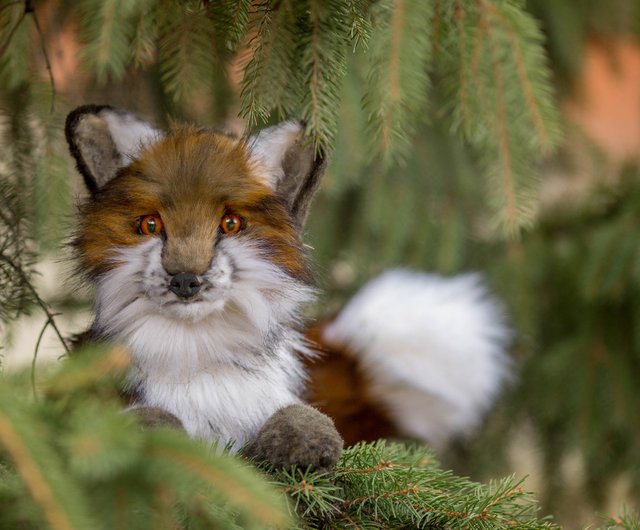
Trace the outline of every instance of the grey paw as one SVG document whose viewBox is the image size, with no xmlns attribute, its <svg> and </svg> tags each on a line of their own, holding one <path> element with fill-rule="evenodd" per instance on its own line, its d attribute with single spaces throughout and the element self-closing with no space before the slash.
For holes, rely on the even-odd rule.
<svg viewBox="0 0 640 530">
<path fill-rule="evenodd" d="M 140 424 L 145 428 L 152 428 L 167 427 L 177 429 L 184 430 L 182 423 L 176 416 L 159 407 L 143 406 L 128 409 L 136 415 Z"/>
<path fill-rule="evenodd" d="M 276 469 L 289 468 L 294 465 L 302 469 L 309 468 L 318 471 L 325 471 L 333 467 L 340 457 L 343 446 L 343 441 L 335 428 L 331 419 L 308 405 L 290 405 L 279 410 L 268 419 L 255 438 L 243 451 L 244 455 L 259 462 L 266 462 Z"/>
</svg>

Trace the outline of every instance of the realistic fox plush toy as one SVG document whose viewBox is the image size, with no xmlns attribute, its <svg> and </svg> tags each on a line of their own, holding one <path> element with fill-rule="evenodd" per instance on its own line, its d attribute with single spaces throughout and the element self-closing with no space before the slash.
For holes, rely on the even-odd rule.
<svg viewBox="0 0 640 530">
<path fill-rule="evenodd" d="M 324 359 L 313 363 L 310 339 L 306 338 L 299 319 L 302 306 L 314 298 L 314 287 L 301 232 L 306 215 L 326 162 L 305 145 L 302 125 L 291 120 L 242 139 L 184 124 L 164 133 L 131 114 L 111 107 L 90 105 L 76 109 L 67 117 L 66 134 L 70 149 L 91 195 L 80 208 L 75 248 L 82 273 L 96 285 L 95 320 L 84 340 L 122 343 L 131 350 L 134 362 L 125 386 L 133 410 L 148 424 L 163 423 L 181 425 L 189 435 L 226 444 L 277 467 L 299 466 L 326 469 L 338 460 L 343 443 L 330 418 L 302 401 L 301 394 L 332 415 L 351 441 L 358 439 L 358 424 L 377 418 L 388 427 L 382 435 L 415 437 L 433 442 L 464 433 L 477 424 L 496 392 L 507 370 L 503 351 L 508 334 L 498 310 L 474 276 L 448 281 L 396 270 L 372 285 L 334 320 L 308 331 Z M 305 394 L 305 363 L 315 377 Z"/>
</svg>

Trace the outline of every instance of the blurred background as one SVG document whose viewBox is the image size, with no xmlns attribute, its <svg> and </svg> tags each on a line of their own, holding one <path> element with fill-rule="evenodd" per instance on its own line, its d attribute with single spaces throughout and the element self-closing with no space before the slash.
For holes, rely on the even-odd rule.
<svg viewBox="0 0 640 530">
<path fill-rule="evenodd" d="M 568 528 L 582 528 L 597 521 L 596 513 L 615 515 L 640 506 L 640 213 L 640 4 L 635 0 L 570 0 L 406 2 L 405 9 L 431 9 L 400 29 L 393 26 L 393 4 L 382 2 L 351 2 L 364 15 L 340 30 L 350 41 L 327 40 L 318 50 L 327 56 L 319 94 L 327 114 L 315 114 L 304 94 L 292 100 L 275 92 L 313 85 L 313 77 L 290 87 L 283 65 L 255 57 L 257 53 L 284 53 L 286 39 L 316 34 L 297 19 L 288 37 L 281 29 L 299 8 L 326 23 L 328 36 L 342 16 L 314 10 L 315 2 L 278 2 L 268 27 L 266 2 L 221 2 L 220 13 L 216 2 L 0 0 L 0 191 L 3 226 L 0 230 L 2 367 L 6 371 L 32 362 L 36 350 L 40 363 L 59 358 L 64 351 L 33 296 L 16 277 L 14 264 L 26 271 L 65 335 L 83 330 L 90 322 L 91 292 L 74 281 L 71 253 L 65 246 L 73 230 L 74 206 L 85 193 L 67 150 L 62 128 L 66 114 L 81 103 L 105 103 L 126 108 L 164 127 L 172 120 L 188 120 L 237 132 L 293 114 L 306 118 L 318 147 L 331 150 L 331 166 L 306 228 L 323 294 L 311 316 L 335 312 L 364 282 L 391 266 L 406 266 L 447 275 L 482 270 L 493 292 L 502 299 L 516 336 L 512 349 L 517 374 L 476 436 L 442 454 L 445 465 L 478 481 L 516 473 L 541 500 L 541 510 Z M 394 52 L 402 96 L 374 90 L 380 78 L 394 79 Z M 377 64 L 386 48 L 390 50 L 389 65 Z M 385 120 L 393 123 L 386 137 Z"/>
</svg>

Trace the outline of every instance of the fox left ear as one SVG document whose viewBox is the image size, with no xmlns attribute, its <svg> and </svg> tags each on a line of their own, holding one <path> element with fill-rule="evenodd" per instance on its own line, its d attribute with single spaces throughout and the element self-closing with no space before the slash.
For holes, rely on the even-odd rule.
<svg viewBox="0 0 640 530">
<path fill-rule="evenodd" d="M 250 157 L 264 176 L 269 186 L 285 199 L 294 218 L 303 226 L 312 199 L 319 187 L 320 181 L 326 167 L 326 158 L 321 154 L 316 155 L 313 148 L 304 136 L 304 126 L 299 121 L 289 121 L 264 129 L 249 139 L 247 143 Z"/>
<path fill-rule="evenodd" d="M 66 138 L 71 152 L 90 192 L 94 194 L 115 176 L 121 168 L 128 165 L 140 152 L 145 147 L 163 137 L 161 132 L 131 113 L 105 105 L 87 105 L 77 108 L 68 115 L 65 128 Z"/>
</svg>

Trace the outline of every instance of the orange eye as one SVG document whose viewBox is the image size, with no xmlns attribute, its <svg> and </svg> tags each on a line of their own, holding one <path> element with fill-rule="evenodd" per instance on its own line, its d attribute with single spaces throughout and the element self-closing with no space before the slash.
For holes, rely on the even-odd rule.
<svg viewBox="0 0 640 530">
<path fill-rule="evenodd" d="M 242 219 L 238 215 L 234 214 L 225 214 L 220 223 L 220 228 L 224 234 L 228 235 L 232 235 L 238 233 L 242 227 Z"/>
<path fill-rule="evenodd" d="M 140 218 L 138 230 L 140 234 L 149 235 L 157 235 L 161 233 L 163 229 L 163 223 L 161 217 L 157 214 L 152 215 L 147 215 Z"/>
</svg>

